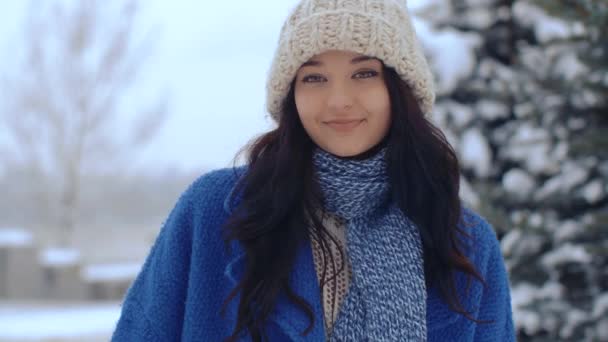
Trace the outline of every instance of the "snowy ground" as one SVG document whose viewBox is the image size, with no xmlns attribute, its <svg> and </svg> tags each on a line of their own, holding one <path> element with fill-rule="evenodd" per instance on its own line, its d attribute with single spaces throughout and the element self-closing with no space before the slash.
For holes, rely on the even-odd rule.
<svg viewBox="0 0 608 342">
<path fill-rule="evenodd" d="M 120 313 L 120 302 L 100 302 L 67 304 L 62 303 L 12 302 L 0 302 L 0 342 L 29 342 L 33 341 L 46 342 L 73 342 L 80 341 L 92 342 L 109 341 Z"/>
</svg>

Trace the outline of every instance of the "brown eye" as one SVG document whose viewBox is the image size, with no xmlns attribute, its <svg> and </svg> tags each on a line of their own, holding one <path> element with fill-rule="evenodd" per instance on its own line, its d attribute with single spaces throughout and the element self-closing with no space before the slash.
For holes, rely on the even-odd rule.
<svg viewBox="0 0 608 342">
<path fill-rule="evenodd" d="M 356 78 L 360 79 L 371 78 L 379 75 L 380 74 L 376 71 L 372 70 L 367 70 L 369 71 L 364 71 L 356 73 L 353 77 Z"/>
<path fill-rule="evenodd" d="M 302 82 L 305 83 L 314 83 L 321 82 L 323 81 L 323 77 L 318 75 L 310 75 L 302 78 Z"/>
</svg>

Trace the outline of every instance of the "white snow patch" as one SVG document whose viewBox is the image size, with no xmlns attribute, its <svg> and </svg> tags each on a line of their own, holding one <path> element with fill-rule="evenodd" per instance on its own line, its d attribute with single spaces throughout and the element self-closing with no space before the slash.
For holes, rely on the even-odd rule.
<svg viewBox="0 0 608 342">
<path fill-rule="evenodd" d="M 579 222 L 572 220 L 567 220 L 556 229 L 554 237 L 556 243 L 560 243 L 569 239 L 575 236 L 584 230 L 583 226 Z"/>
<path fill-rule="evenodd" d="M 556 146 L 553 151 L 552 155 L 553 159 L 557 161 L 561 161 L 565 159 L 567 156 L 569 148 L 567 142 L 563 141 L 560 141 Z"/>
<path fill-rule="evenodd" d="M 480 206 L 480 201 L 479 197 L 473 189 L 469 183 L 464 177 L 460 177 L 460 196 L 464 202 L 472 208 L 476 208 Z"/>
<path fill-rule="evenodd" d="M 512 300 L 512 304 L 514 308 L 518 308 L 523 307 L 532 303 L 536 296 L 536 294 L 539 289 L 535 286 L 526 282 L 522 282 L 512 287 L 511 294 Z"/>
<path fill-rule="evenodd" d="M 514 108 L 515 116 L 520 119 L 523 118 L 531 116 L 535 111 L 536 108 L 535 108 L 533 104 L 529 102 L 524 102 L 526 103 L 520 103 L 515 105 Z"/>
<path fill-rule="evenodd" d="M 571 338 L 574 330 L 587 320 L 587 312 L 574 308 L 566 312 L 566 318 L 562 327 L 560 331 L 560 337 L 567 339 Z"/>
<path fill-rule="evenodd" d="M 429 23 L 428 23 L 413 16 L 413 23 L 421 43 L 429 54 L 433 69 L 439 81 L 436 87 L 439 93 L 449 93 L 453 91 L 461 80 L 471 74 L 476 64 L 476 59 L 474 51 L 480 44 L 482 40 L 478 34 L 465 33 L 452 29 L 446 29 L 439 31 L 432 29 Z"/>
<path fill-rule="evenodd" d="M 515 16 L 522 24 L 533 26 L 537 37 L 542 44 L 554 39 L 563 39 L 568 38 L 574 34 L 580 34 L 585 28 L 578 22 L 569 22 L 547 15 L 545 11 L 525 1 L 516 1 L 513 7 L 513 12 Z"/>
<path fill-rule="evenodd" d="M 534 311 L 533 303 L 537 300 L 558 300 L 562 295 L 564 290 L 561 284 L 554 282 L 549 282 L 545 284 L 540 288 L 528 283 L 524 282 L 513 286 L 511 293 L 515 324 L 518 328 L 523 330 L 528 334 L 533 335 L 541 329 L 542 325 L 542 318 L 539 313 Z M 533 309 L 529 309 L 530 305 Z"/>
<path fill-rule="evenodd" d="M 592 261 L 592 256 L 585 250 L 583 246 L 575 245 L 571 243 L 567 243 L 554 250 L 547 252 L 541 259 L 541 264 L 550 269 L 555 269 L 555 267 L 561 264 L 569 262 L 582 263 L 588 263 Z"/>
<path fill-rule="evenodd" d="M 512 287 L 512 304 L 514 308 L 521 308 L 532 304 L 536 300 L 556 300 L 561 298 L 565 289 L 564 286 L 557 282 L 551 281 L 547 282 L 541 287 L 536 286 L 526 282 L 522 282 Z"/>
<path fill-rule="evenodd" d="M 536 195 L 536 199 L 541 200 L 545 199 L 550 196 L 555 194 L 556 192 L 567 193 L 571 192 L 574 187 L 582 183 L 588 177 L 589 171 L 578 163 L 568 161 L 563 164 L 561 173 L 546 181 L 542 187 L 538 191 Z"/>
<path fill-rule="evenodd" d="M 529 335 L 533 335 L 541 329 L 541 321 L 539 313 L 529 310 L 523 309 L 518 310 L 514 310 L 513 315 L 516 327 L 524 331 Z"/>
<path fill-rule="evenodd" d="M 429 117 L 429 120 L 435 125 L 439 127 L 442 131 L 446 131 L 447 125 L 447 115 L 448 117 L 447 110 L 448 110 L 446 105 L 443 105 L 439 106 L 434 106 L 432 116 Z"/>
<path fill-rule="evenodd" d="M 544 20 L 538 21 L 536 22 L 535 31 L 538 38 L 541 43 L 544 43 L 554 39 L 563 39 L 567 38 L 571 35 L 571 31 L 568 24 L 564 21 L 559 19 L 546 16 Z"/>
<path fill-rule="evenodd" d="M 471 122 L 474 117 L 473 111 L 470 107 L 454 101 L 444 103 L 451 118 L 452 123 L 455 127 L 459 129 L 463 128 Z"/>
<path fill-rule="evenodd" d="M 588 226 L 596 223 L 595 216 L 594 216 L 589 213 L 587 213 L 582 216 L 581 220 L 583 223 L 584 224 Z"/>
<path fill-rule="evenodd" d="M 592 318 L 597 319 L 601 317 L 607 317 L 608 315 L 608 293 L 603 293 L 595 299 L 592 312 Z"/>
<path fill-rule="evenodd" d="M 514 248 L 517 244 L 521 238 L 523 234 L 522 233 L 519 229 L 513 229 L 508 232 L 503 238 L 500 242 L 501 250 L 505 256 L 510 256 L 512 253 Z"/>
<path fill-rule="evenodd" d="M 480 116 L 488 120 L 493 120 L 501 118 L 508 116 L 509 112 L 508 108 L 502 103 L 496 101 L 488 100 L 479 100 L 476 105 L 476 109 Z"/>
<path fill-rule="evenodd" d="M 568 81 L 572 81 L 579 77 L 584 75 L 588 75 L 590 72 L 587 66 L 579 60 L 575 52 L 566 53 L 562 54 L 556 63 L 555 67 L 558 72 L 562 76 Z"/>
<path fill-rule="evenodd" d="M 476 128 L 473 128 L 466 131 L 463 136 L 460 147 L 460 154 L 463 165 L 472 169 L 478 176 L 485 177 L 489 176 L 491 172 L 491 167 L 492 157 L 491 150 L 486 138 L 483 135 L 480 130 Z"/>
<path fill-rule="evenodd" d="M 479 64 L 477 71 L 479 76 L 489 81 L 500 80 L 500 84 L 501 83 L 512 81 L 515 82 L 516 77 L 513 70 L 509 68 L 494 60 L 488 59 L 483 59 Z"/>
<path fill-rule="evenodd" d="M 559 189 L 563 192 L 571 192 L 572 188 L 580 184 L 588 177 L 589 171 L 577 163 L 569 161 L 564 164 L 561 174 L 559 178 L 560 184 Z"/>
<path fill-rule="evenodd" d="M 444 21 L 449 18 L 453 15 L 450 6 L 446 6 L 445 0 L 407 0 L 407 6 L 410 11 L 413 15 L 413 18 L 417 18 L 420 17 L 426 20 L 433 22 L 440 22 Z M 419 31 L 417 26 L 415 30 Z M 417 32 L 418 36 L 421 33 Z"/>
<path fill-rule="evenodd" d="M 120 315 L 120 304 L 114 304 L 92 305 L 75 307 L 43 308 L 27 308 L 4 306 L 0 306 L 0 340 L 55 340 L 81 338 L 103 336 L 109 338 L 114 329 Z"/>
<path fill-rule="evenodd" d="M 543 318 L 536 310 L 534 302 L 540 300 L 556 301 L 561 299 L 565 290 L 563 286 L 557 282 L 547 282 L 541 288 L 526 282 L 522 282 L 512 287 L 511 293 L 512 299 L 513 315 L 515 322 L 516 328 L 523 330 L 528 334 L 533 335 L 544 327 L 547 322 L 543 322 Z"/>
<path fill-rule="evenodd" d="M 537 294 L 538 298 L 545 299 L 552 299 L 554 300 L 561 299 L 565 290 L 564 286 L 557 282 L 550 281 L 544 284 L 539 290 Z"/>
<path fill-rule="evenodd" d="M 467 23 L 469 23 L 474 29 L 481 30 L 488 29 L 495 19 L 494 14 L 486 8 L 473 7 L 468 9 L 465 13 Z"/>
<path fill-rule="evenodd" d="M 558 175 L 546 181 L 545 182 L 542 187 L 538 190 L 535 196 L 536 201 L 537 200 L 542 200 L 559 191 L 561 187 L 561 179 L 559 175 Z"/>
<path fill-rule="evenodd" d="M 578 130 L 583 129 L 586 125 L 586 120 L 582 119 L 584 118 L 577 117 L 576 118 L 572 118 L 568 119 L 567 126 L 572 130 Z"/>
<path fill-rule="evenodd" d="M 545 238 L 540 236 L 536 234 L 528 234 L 525 239 L 521 239 L 519 244 L 515 245 L 514 247 L 519 255 L 527 256 L 534 255 L 540 252 L 543 245 L 545 241 Z"/>
<path fill-rule="evenodd" d="M 141 269 L 142 263 L 118 263 L 116 264 L 100 264 L 88 265 L 81 271 L 81 275 L 84 280 L 88 282 L 106 282 L 129 281 L 133 280 L 137 275 Z"/>
<path fill-rule="evenodd" d="M 515 210 L 509 215 L 512 222 L 517 225 L 521 224 L 523 221 L 525 216 L 523 211 L 519 210 Z"/>
<path fill-rule="evenodd" d="M 32 245 L 33 241 L 33 235 L 28 231 L 22 229 L 14 228 L 4 228 L 0 230 L 0 247 L 23 247 L 27 246 Z"/>
<path fill-rule="evenodd" d="M 510 193 L 515 195 L 520 198 L 526 198 L 535 187 L 535 183 L 533 178 L 529 174 L 523 170 L 516 168 L 510 170 L 505 173 L 502 180 L 502 184 L 505 190 Z"/>
<path fill-rule="evenodd" d="M 75 265 L 81 260 L 81 255 L 79 251 L 75 249 L 67 248 L 47 248 L 42 251 L 39 256 L 39 260 L 42 265 L 52 267 L 62 267 Z"/>
<path fill-rule="evenodd" d="M 411 12 L 415 12 L 426 9 L 430 6 L 436 6 L 443 5 L 443 0 L 411 0 L 407 1 L 407 7 Z"/>
<path fill-rule="evenodd" d="M 596 327 L 597 337 L 598 337 L 600 341 L 607 341 L 608 339 L 608 318 L 603 318 L 605 319 L 600 320 L 596 323 Z"/>
<path fill-rule="evenodd" d="M 528 224 L 532 227 L 536 228 L 540 228 L 543 223 L 543 218 L 541 214 L 535 212 L 530 215 L 528 219 Z"/>
<path fill-rule="evenodd" d="M 525 163 L 527 170 L 533 173 L 548 172 L 556 170 L 559 168 L 556 162 L 550 156 L 550 138 L 548 132 L 542 128 L 534 127 L 528 123 L 523 123 L 517 130 L 510 140 L 508 145 L 503 149 L 506 156 L 514 160 L 521 161 Z"/>
<path fill-rule="evenodd" d="M 582 190 L 583 196 L 588 203 L 592 204 L 597 202 L 603 198 L 604 192 L 604 187 L 601 180 L 596 179 L 585 186 Z"/>
</svg>

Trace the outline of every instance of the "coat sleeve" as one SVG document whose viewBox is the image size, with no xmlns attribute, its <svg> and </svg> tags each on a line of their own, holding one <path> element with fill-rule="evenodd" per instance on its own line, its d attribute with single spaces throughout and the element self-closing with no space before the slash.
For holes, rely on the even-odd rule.
<svg viewBox="0 0 608 342">
<path fill-rule="evenodd" d="M 476 325 L 474 341 L 515 341 L 515 332 L 513 322 L 510 291 L 509 286 L 509 280 L 499 243 L 491 226 L 484 220 L 482 224 L 484 229 L 487 233 L 486 240 L 488 247 L 488 259 L 483 276 L 486 282 L 481 299 L 478 317 L 479 320 L 488 321 L 492 323 L 480 323 Z"/>
<path fill-rule="evenodd" d="M 132 341 L 180 341 L 190 262 L 193 218 L 191 200 L 191 186 L 180 198 L 162 227 L 139 274 L 129 289 L 123 302 L 121 314 L 112 337 L 113 342 Z"/>
</svg>

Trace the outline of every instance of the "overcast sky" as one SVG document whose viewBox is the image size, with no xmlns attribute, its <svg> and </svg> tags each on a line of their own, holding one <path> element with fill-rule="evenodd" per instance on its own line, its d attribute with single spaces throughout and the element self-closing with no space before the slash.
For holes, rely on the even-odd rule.
<svg viewBox="0 0 608 342">
<path fill-rule="evenodd" d="M 146 0 L 142 24 L 158 28 L 155 54 L 149 60 L 140 92 L 148 94 L 165 89 L 170 92 L 170 116 L 159 135 L 145 150 L 139 159 L 139 165 L 162 168 L 173 166 L 188 169 L 206 169 L 228 166 L 238 150 L 252 138 L 273 126 L 265 111 L 265 79 L 277 41 L 280 28 L 290 9 L 296 4 L 297 0 L 272 0 L 256 1 L 244 0 L 222 1 L 178 0 Z M 26 1 L 6 1 L 0 14 L 0 56 L 4 65 L 10 65 L 15 57 L 12 52 L 19 44 L 19 35 Z M 409 0 L 410 6 L 426 0 Z"/>
</svg>

